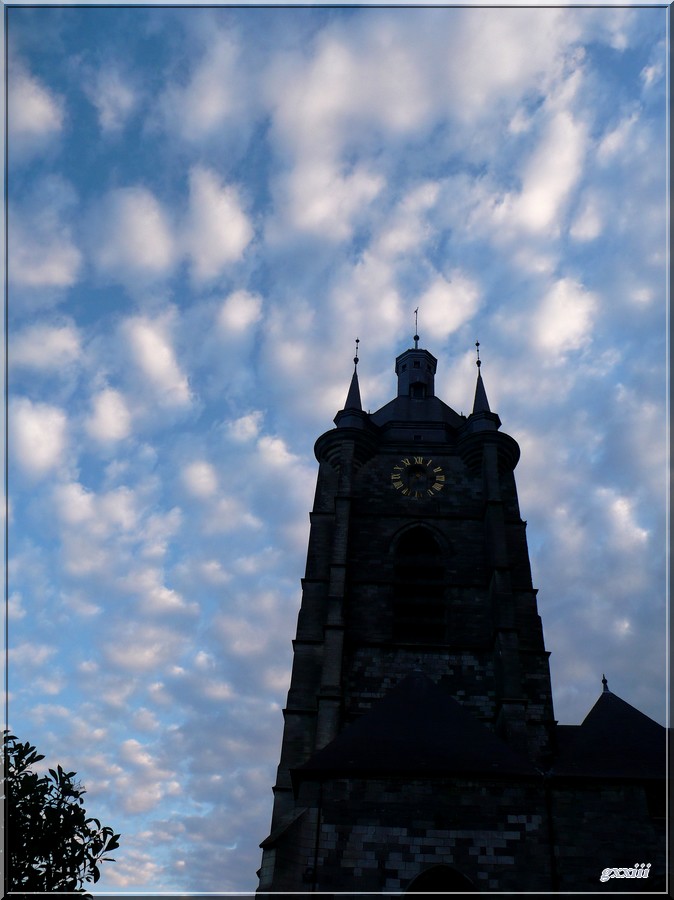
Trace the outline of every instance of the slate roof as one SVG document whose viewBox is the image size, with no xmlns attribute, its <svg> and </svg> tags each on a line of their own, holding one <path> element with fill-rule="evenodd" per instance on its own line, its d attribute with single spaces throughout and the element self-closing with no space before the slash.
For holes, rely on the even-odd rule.
<svg viewBox="0 0 674 900">
<path fill-rule="evenodd" d="M 666 771 L 666 729 L 610 691 L 604 691 L 580 726 L 557 726 L 558 753 L 552 774 L 613 778 L 664 779 Z"/>
<path fill-rule="evenodd" d="M 527 759 L 516 752 L 470 714 L 442 688 L 420 672 L 415 672 L 405 678 L 370 710 L 348 726 L 328 745 L 314 754 L 309 761 L 291 773 L 296 786 L 301 780 L 343 776 L 404 774 L 422 777 L 429 775 L 477 774 L 481 775 L 535 777 L 536 771 Z"/>
<path fill-rule="evenodd" d="M 482 412 L 490 412 L 490 409 L 483 380 L 479 368 L 478 373 L 473 408 L 473 413 Z"/>
<path fill-rule="evenodd" d="M 354 409 L 362 411 L 362 406 L 357 371 L 355 368 L 354 371 L 344 407 L 344 410 Z"/>
</svg>

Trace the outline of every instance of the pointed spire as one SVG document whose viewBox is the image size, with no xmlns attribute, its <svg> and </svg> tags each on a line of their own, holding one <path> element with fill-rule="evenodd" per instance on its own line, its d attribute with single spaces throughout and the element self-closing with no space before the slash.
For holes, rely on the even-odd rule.
<svg viewBox="0 0 674 900">
<path fill-rule="evenodd" d="M 479 341 L 476 341 L 475 344 L 477 352 L 477 358 L 476 363 L 478 370 L 478 374 L 473 409 L 473 414 L 481 412 L 490 412 L 489 404 L 480 370 L 481 362 L 479 355 Z"/>
<path fill-rule="evenodd" d="M 362 411 L 362 406 L 357 373 L 358 355 L 358 346 L 360 342 L 356 337 L 356 350 L 354 358 L 354 371 L 345 404 L 344 410 L 357 410 Z"/>
<path fill-rule="evenodd" d="M 603 674 L 602 677 L 603 693 L 609 693 L 608 683 L 605 674 Z"/>
</svg>

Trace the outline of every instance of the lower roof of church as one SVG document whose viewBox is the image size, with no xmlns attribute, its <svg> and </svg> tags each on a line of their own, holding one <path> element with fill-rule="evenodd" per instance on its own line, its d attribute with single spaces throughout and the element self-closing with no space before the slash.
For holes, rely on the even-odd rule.
<svg viewBox="0 0 674 900">
<path fill-rule="evenodd" d="M 302 780 L 321 780 L 337 777 L 385 777 L 390 775 L 427 776 L 477 775 L 498 778 L 528 778 L 542 775 L 526 757 L 516 751 L 476 719 L 442 688 L 421 672 L 415 671 L 404 679 L 369 711 L 348 726 L 332 741 L 291 774 L 296 787 Z M 665 777 L 666 729 L 612 693 L 605 691 L 580 726 L 555 726 L 556 756 L 548 775 L 563 777 L 587 777 L 611 779 L 660 779 Z"/>
</svg>

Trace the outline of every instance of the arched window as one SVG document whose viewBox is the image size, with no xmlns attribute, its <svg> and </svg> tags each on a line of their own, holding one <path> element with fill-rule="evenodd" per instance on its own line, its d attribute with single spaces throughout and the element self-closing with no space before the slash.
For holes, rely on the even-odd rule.
<svg viewBox="0 0 674 900">
<path fill-rule="evenodd" d="M 444 643 L 446 635 L 445 568 L 441 549 L 437 541 L 427 528 L 418 526 L 405 533 L 399 540 L 395 548 L 393 604 L 393 638 L 395 642 L 428 643 Z"/>
</svg>

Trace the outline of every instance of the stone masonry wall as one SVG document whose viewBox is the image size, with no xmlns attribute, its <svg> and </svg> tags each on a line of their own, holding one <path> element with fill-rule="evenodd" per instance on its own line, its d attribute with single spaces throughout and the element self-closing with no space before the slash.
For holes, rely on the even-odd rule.
<svg viewBox="0 0 674 900">
<path fill-rule="evenodd" d="M 318 890 L 401 891 L 424 870 L 439 864 L 451 866 L 469 878 L 480 890 L 518 890 L 522 884 L 521 873 L 526 872 L 526 888 L 545 890 L 550 884 L 550 854 L 542 793 L 539 787 L 531 784 L 479 781 L 464 779 L 423 781 L 355 780 L 333 782 L 322 803 L 317 860 Z"/>
</svg>

